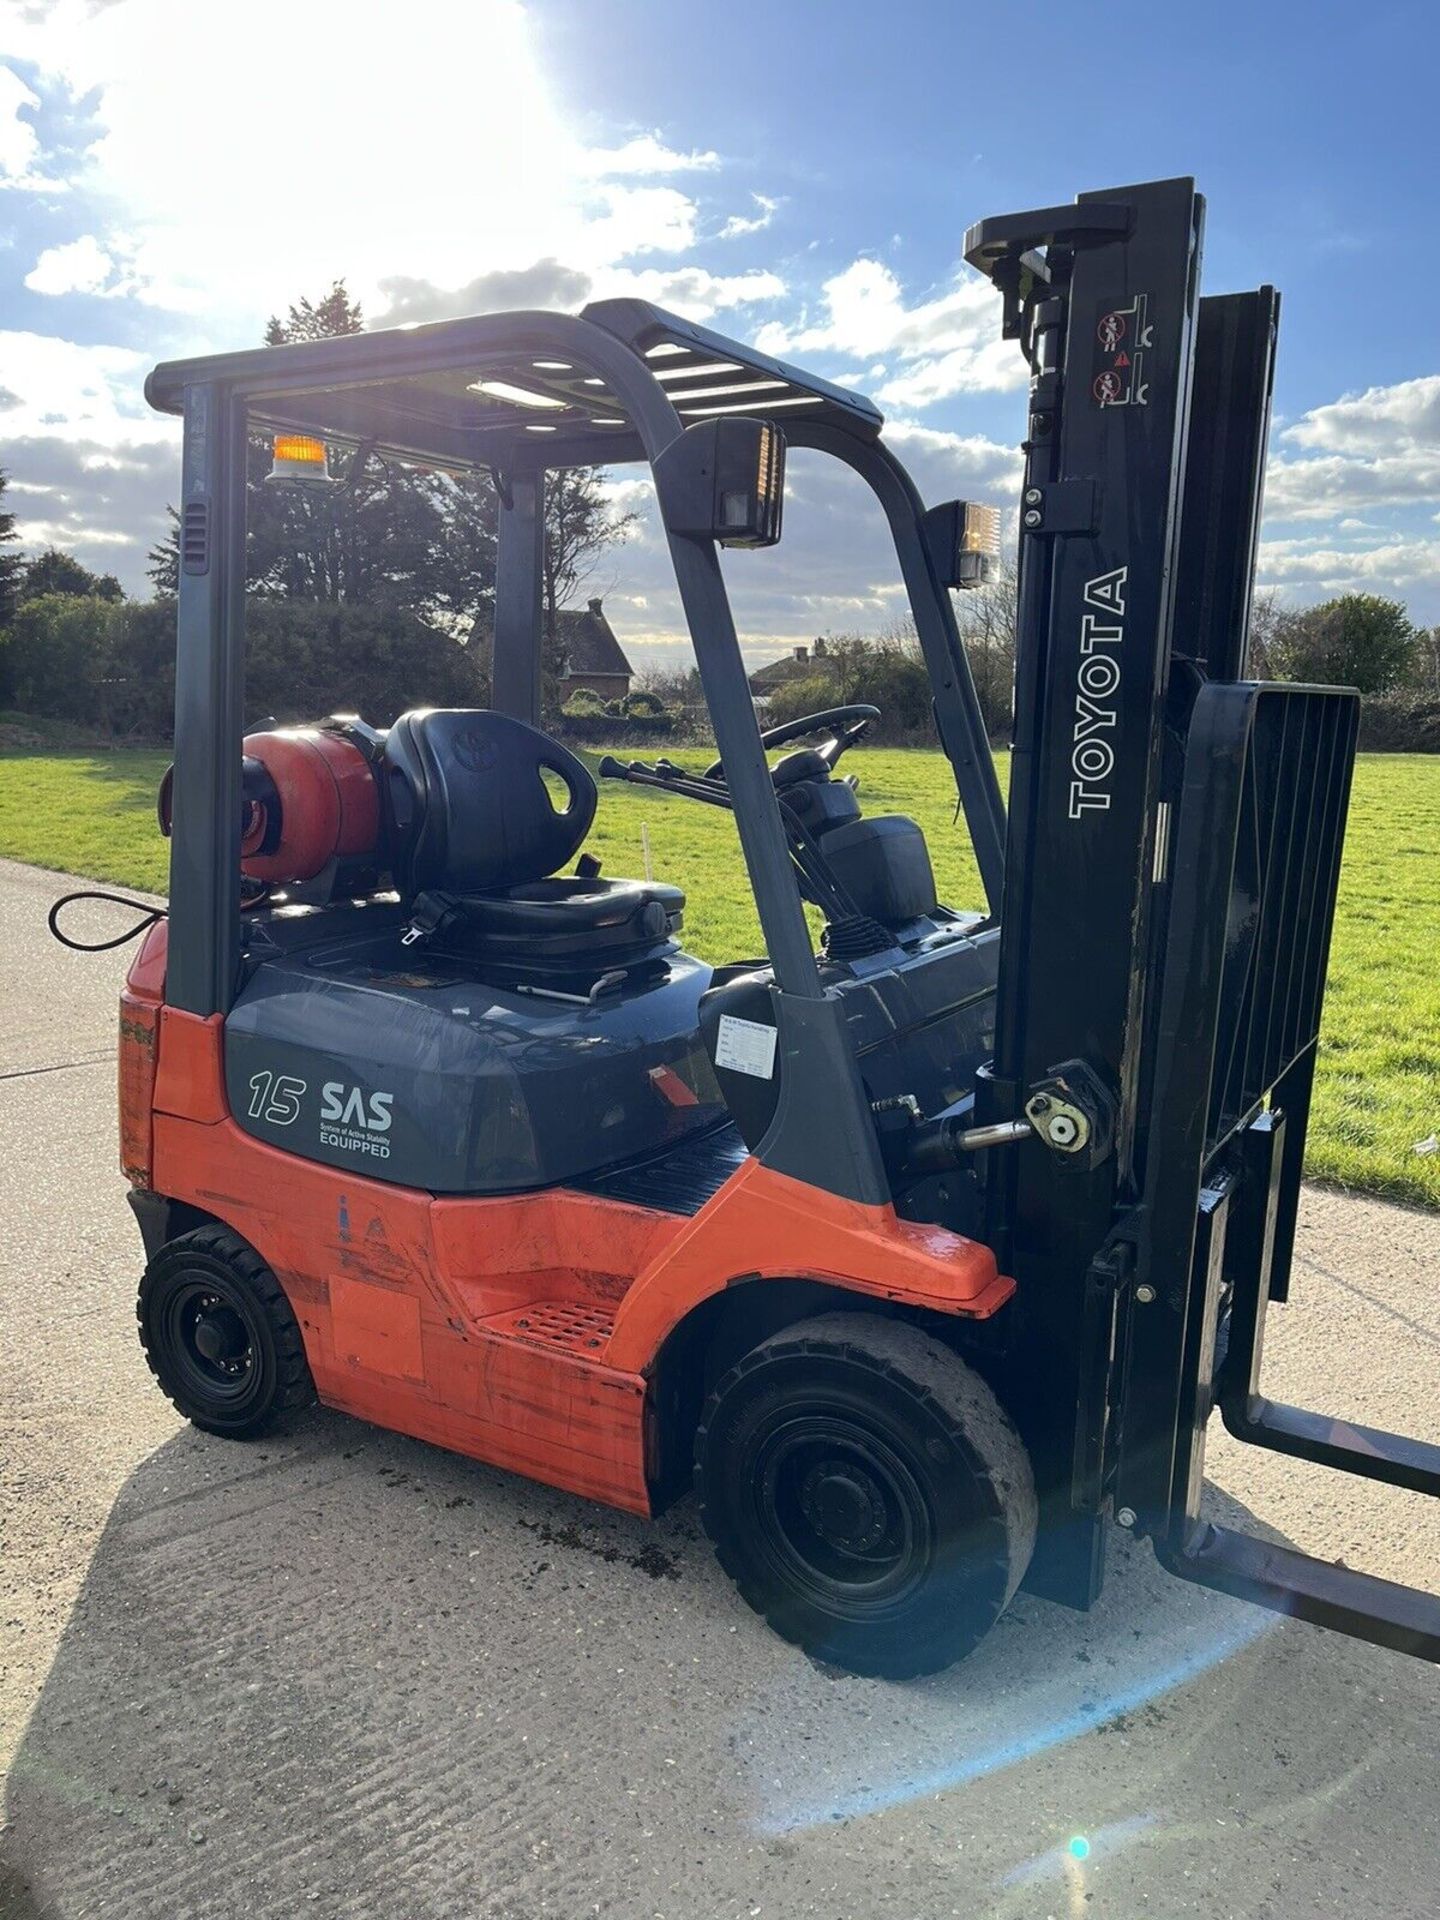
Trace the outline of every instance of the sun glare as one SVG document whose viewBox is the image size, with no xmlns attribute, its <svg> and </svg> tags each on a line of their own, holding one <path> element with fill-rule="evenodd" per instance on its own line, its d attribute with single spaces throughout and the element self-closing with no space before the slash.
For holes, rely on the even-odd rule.
<svg viewBox="0 0 1440 1920">
<path fill-rule="evenodd" d="M 95 183 L 125 213 L 133 255 L 128 264 L 153 302 L 219 320 L 225 309 L 270 308 L 343 273 L 373 308 L 388 276 L 420 278 L 446 287 L 552 255 L 584 267 L 587 215 L 609 228 L 626 213 L 556 108 L 535 60 L 525 12 L 510 0 L 414 0 L 401 12 L 373 1 L 295 6 L 292 0 L 250 0 L 241 19 L 227 9 L 135 0 L 98 12 L 63 4 L 52 24 L 51 45 L 73 86 L 96 87 L 102 134 L 91 155 Z"/>
</svg>

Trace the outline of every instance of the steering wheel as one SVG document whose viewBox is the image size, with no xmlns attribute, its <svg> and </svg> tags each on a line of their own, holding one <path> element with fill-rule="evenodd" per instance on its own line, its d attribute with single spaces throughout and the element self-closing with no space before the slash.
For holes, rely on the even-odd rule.
<svg viewBox="0 0 1440 1920">
<path fill-rule="evenodd" d="M 880 718 L 880 709 L 870 704 L 853 704 L 836 707 L 801 717 L 761 732 L 760 741 L 766 752 L 818 733 L 829 735 L 827 742 L 815 751 L 828 771 L 832 770 L 843 754 L 860 739 L 871 723 Z M 711 780 L 724 778 L 723 761 L 717 759 L 706 769 L 704 777 Z"/>
</svg>

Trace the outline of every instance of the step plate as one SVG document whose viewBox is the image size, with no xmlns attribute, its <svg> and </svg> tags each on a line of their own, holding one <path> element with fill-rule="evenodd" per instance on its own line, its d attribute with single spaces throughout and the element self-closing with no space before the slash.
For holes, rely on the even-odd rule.
<svg viewBox="0 0 1440 1920">
<path fill-rule="evenodd" d="M 604 1308 L 585 1303 L 562 1301 L 542 1301 L 485 1320 L 479 1324 L 485 1332 L 543 1347 L 557 1349 L 587 1358 L 598 1358 L 609 1341 L 614 1325 L 614 1314 Z"/>
</svg>

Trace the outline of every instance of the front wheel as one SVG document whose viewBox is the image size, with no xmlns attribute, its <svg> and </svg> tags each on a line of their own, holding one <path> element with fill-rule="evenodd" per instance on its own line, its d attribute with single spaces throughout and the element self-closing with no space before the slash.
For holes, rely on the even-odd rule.
<svg viewBox="0 0 1440 1920">
<path fill-rule="evenodd" d="M 820 1659 L 858 1673 L 901 1679 L 938 1670 L 969 1654 L 1008 1604 L 1029 1562 L 1036 1532 L 1036 1499 L 1029 1455 L 989 1387 L 942 1343 L 908 1324 L 865 1313 L 820 1316 L 777 1333 L 750 1352 L 720 1380 L 705 1409 L 696 1442 L 696 1480 L 704 1525 L 740 1593 L 781 1635 Z"/>
<path fill-rule="evenodd" d="M 182 1414 L 204 1431 L 238 1439 L 258 1436 L 283 1411 L 308 1404 L 315 1394 L 299 1327 L 280 1284 L 252 1248 L 227 1228 L 208 1224 L 165 1244 L 146 1268 L 136 1309 L 142 1347 L 162 1390 Z"/>
</svg>

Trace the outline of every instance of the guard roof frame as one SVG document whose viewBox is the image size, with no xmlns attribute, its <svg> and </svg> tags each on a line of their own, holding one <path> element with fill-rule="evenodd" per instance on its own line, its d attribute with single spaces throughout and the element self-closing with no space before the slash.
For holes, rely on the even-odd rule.
<svg viewBox="0 0 1440 1920">
<path fill-rule="evenodd" d="M 266 430 L 309 433 L 339 445 L 368 446 L 383 457 L 458 471 L 492 468 L 506 473 L 651 460 L 687 423 L 728 413 L 824 426 L 869 442 L 879 437 L 884 417 L 869 399 L 641 300 L 592 302 L 580 315 L 522 310 L 163 363 L 145 381 L 146 399 L 161 412 L 181 413 L 186 388 L 199 382 L 222 384 L 246 404 L 251 423 Z M 479 390 L 482 380 L 535 396 L 531 405 Z M 458 390 L 446 379 L 466 375 Z"/>
</svg>

